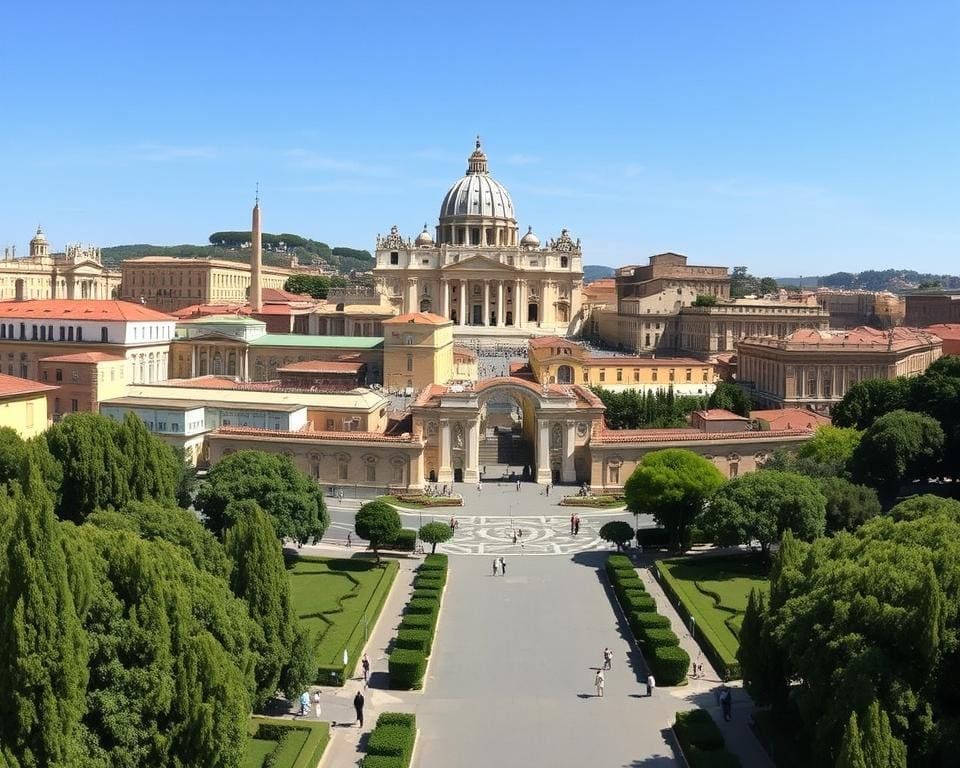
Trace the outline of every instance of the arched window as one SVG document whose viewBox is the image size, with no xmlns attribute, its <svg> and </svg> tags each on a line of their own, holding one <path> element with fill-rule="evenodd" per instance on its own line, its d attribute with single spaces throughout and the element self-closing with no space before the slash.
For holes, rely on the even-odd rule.
<svg viewBox="0 0 960 768">
<path fill-rule="evenodd" d="M 557 370 L 557 382 L 561 384 L 572 384 L 574 375 L 572 367 L 568 365 L 560 365 Z"/>
</svg>

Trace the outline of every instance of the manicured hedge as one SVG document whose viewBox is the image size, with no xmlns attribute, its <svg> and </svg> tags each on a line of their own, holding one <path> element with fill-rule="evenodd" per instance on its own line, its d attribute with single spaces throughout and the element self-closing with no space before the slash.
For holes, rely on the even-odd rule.
<svg viewBox="0 0 960 768">
<path fill-rule="evenodd" d="M 415 548 L 417 536 L 417 531 L 412 529 L 402 529 L 396 539 L 392 546 L 396 550 L 400 551 L 413 552 Z"/>
<path fill-rule="evenodd" d="M 669 629 L 642 628 L 639 638 L 645 649 L 652 649 L 658 647 L 679 646 L 679 639 L 673 631 Z"/>
<path fill-rule="evenodd" d="M 416 723 L 414 714 L 388 712 L 380 715 L 375 727 L 368 738 L 366 747 L 367 753 L 361 764 L 362 768 L 406 768 L 410 765 L 416 737 Z"/>
<path fill-rule="evenodd" d="M 655 677 L 661 684 L 670 685 L 677 685 L 684 682 L 690 666 L 690 658 L 688 653 L 678 646 L 659 646 L 652 649 L 647 659 Z"/>
<path fill-rule="evenodd" d="M 273 757 L 275 761 L 281 759 L 284 768 L 314 768 L 320 760 L 329 739 L 329 722 L 302 720 L 303 721 L 278 720 L 274 718 L 251 717 L 249 731 L 254 737 L 278 741 L 277 747 L 267 758 Z M 296 731 L 307 732 L 306 739 L 294 741 L 290 738 Z"/>
<path fill-rule="evenodd" d="M 388 657 L 388 669 L 390 677 L 390 688 L 397 690 L 410 690 L 419 688 L 426 669 L 426 656 L 423 652 L 399 648 L 395 648 Z"/>
<path fill-rule="evenodd" d="M 649 668 L 658 682 L 663 685 L 678 685 L 684 683 L 690 662 L 689 655 L 679 647 L 679 640 L 672 631 L 670 620 L 656 612 L 656 602 L 645 590 L 634 567 L 626 556 L 615 554 L 609 556 L 605 565 L 605 570 L 636 641 L 641 647 Z"/>
<path fill-rule="evenodd" d="M 426 656 L 430 654 L 433 636 L 433 632 L 429 629 L 400 629 L 397 634 L 394 647 L 401 649 L 420 651 Z"/>
<path fill-rule="evenodd" d="M 677 713 L 673 729 L 682 750 L 691 768 L 740 768 L 741 764 L 738 758 L 726 750 L 724 737 L 710 714 L 701 708 Z"/>
<path fill-rule="evenodd" d="M 426 669 L 427 658 L 431 653 L 447 571 L 447 555 L 429 555 L 420 566 L 413 582 L 414 590 L 405 610 L 388 662 L 391 688 L 399 690 L 420 689 Z"/>
</svg>

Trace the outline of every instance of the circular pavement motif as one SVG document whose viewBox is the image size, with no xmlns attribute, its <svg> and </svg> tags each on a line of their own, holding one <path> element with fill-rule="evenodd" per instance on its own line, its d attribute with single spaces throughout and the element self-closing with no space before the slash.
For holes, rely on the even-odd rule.
<svg viewBox="0 0 960 768">
<path fill-rule="evenodd" d="M 457 518 L 458 526 L 454 538 L 437 548 L 446 554 L 468 555 L 565 555 L 583 551 L 609 548 L 609 544 L 600 539 L 597 533 L 602 522 L 582 517 L 578 535 L 571 535 L 569 517 L 546 517 L 528 516 L 504 517 L 473 516 Z M 514 544 L 514 532 L 519 533 Z"/>
</svg>

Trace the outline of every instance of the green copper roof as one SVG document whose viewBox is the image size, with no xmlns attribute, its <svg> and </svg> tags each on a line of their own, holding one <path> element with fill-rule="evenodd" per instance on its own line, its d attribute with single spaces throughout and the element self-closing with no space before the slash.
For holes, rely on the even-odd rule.
<svg viewBox="0 0 960 768">
<path fill-rule="evenodd" d="M 266 334 L 248 342 L 252 346 L 269 346 L 322 349 L 377 349 L 383 345 L 383 337 L 322 336 L 294 334 Z"/>
</svg>

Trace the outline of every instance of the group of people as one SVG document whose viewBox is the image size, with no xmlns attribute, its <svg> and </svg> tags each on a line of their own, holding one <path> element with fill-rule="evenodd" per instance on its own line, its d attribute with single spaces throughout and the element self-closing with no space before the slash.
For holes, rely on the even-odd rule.
<svg viewBox="0 0 960 768">
<path fill-rule="evenodd" d="M 604 673 L 612 669 L 613 652 L 609 647 L 605 647 L 603 651 L 603 662 L 601 667 L 596 669 L 596 672 L 594 684 L 596 689 L 596 696 L 602 698 L 604 695 L 605 677 Z M 656 684 L 655 678 L 651 672 L 646 679 L 646 693 L 648 697 L 652 697 Z"/>
<path fill-rule="evenodd" d="M 493 559 L 493 575 L 496 576 L 501 575 L 506 576 L 506 563 L 503 556 Z"/>
<path fill-rule="evenodd" d="M 448 497 L 452 495 L 452 486 L 448 484 L 441 485 L 437 484 L 426 484 L 425 486 L 424 495 L 432 497 Z"/>
<path fill-rule="evenodd" d="M 312 693 L 304 690 L 299 699 L 299 716 L 305 717 L 311 714 L 315 718 L 319 719 L 321 715 L 321 694 L 319 688 Z M 362 689 L 358 689 L 353 699 L 353 703 L 356 715 L 355 725 L 363 727 L 364 721 L 363 712 L 365 701 Z M 370 664 L 368 656 L 364 652 L 361 663 L 363 678 L 363 688 L 368 687 L 370 672 Z"/>
<path fill-rule="evenodd" d="M 570 535 L 578 535 L 580 526 L 580 518 L 578 514 L 572 513 L 570 519 Z"/>
</svg>

